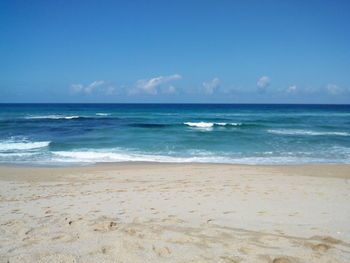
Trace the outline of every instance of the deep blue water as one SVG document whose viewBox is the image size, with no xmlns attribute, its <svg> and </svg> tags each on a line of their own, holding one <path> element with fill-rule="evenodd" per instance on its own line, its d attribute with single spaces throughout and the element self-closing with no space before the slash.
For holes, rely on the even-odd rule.
<svg viewBox="0 0 350 263">
<path fill-rule="evenodd" d="M 259 164 L 345 163 L 350 163 L 350 105 L 276 105 L 232 104 L 0 104 L 0 163 L 7 164 L 42 165 L 65 165 L 88 164 L 99 162 L 143 161 L 162 162 L 193 162 Z"/>
</svg>

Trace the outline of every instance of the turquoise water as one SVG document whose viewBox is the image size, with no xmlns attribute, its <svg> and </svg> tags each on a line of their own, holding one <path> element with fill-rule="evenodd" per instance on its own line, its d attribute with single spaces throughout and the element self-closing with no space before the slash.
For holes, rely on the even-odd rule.
<svg viewBox="0 0 350 263">
<path fill-rule="evenodd" d="M 260 105 L 246 104 L 242 105 L 210 104 L 0 104 L 0 164 L 29 165 L 82 165 L 103 162 L 145 161 L 158 162 L 194 162 L 217 163 L 260 164 L 350 163 L 350 105 Z"/>
</svg>

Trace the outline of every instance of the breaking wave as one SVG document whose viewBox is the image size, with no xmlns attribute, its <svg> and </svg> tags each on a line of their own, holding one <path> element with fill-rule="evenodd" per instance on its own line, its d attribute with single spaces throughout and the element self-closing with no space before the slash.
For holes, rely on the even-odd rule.
<svg viewBox="0 0 350 263">
<path fill-rule="evenodd" d="M 50 141 L 33 142 L 24 140 L 20 141 L 8 140 L 4 140 L 6 141 L 0 141 L 0 151 L 4 151 L 23 150 L 29 150 L 41 148 L 49 146 L 50 142 Z"/>
<path fill-rule="evenodd" d="M 28 116 L 24 118 L 27 119 L 76 119 L 81 117 L 79 116 L 70 116 L 54 115 L 44 115 L 40 116 L 40 115 L 38 116 Z"/>
<path fill-rule="evenodd" d="M 231 123 L 219 122 L 215 123 L 211 122 L 185 122 L 184 124 L 191 127 L 204 128 L 211 128 L 215 126 L 239 126 L 243 124 L 239 123 Z"/>
<path fill-rule="evenodd" d="M 55 157 L 50 161 L 61 163 L 92 164 L 96 163 L 111 162 L 147 162 L 170 163 L 201 163 L 244 164 L 255 165 L 292 164 L 324 163 L 332 163 L 332 160 L 301 156 L 272 156 L 268 153 L 266 156 L 238 157 L 234 157 L 212 154 L 214 153 L 198 154 L 194 156 L 180 157 L 164 155 L 142 154 L 134 153 L 125 151 L 121 152 L 105 151 L 91 151 L 60 151 L 52 152 Z"/>
<path fill-rule="evenodd" d="M 272 134 L 291 135 L 304 135 L 323 136 L 327 135 L 341 136 L 350 136 L 350 133 L 346 132 L 320 132 L 308 130 L 294 129 L 271 129 L 267 131 Z"/>
</svg>

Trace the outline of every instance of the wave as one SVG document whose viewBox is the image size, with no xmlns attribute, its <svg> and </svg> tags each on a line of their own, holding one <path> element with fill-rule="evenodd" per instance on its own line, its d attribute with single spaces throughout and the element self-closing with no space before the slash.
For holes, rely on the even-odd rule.
<svg viewBox="0 0 350 263">
<path fill-rule="evenodd" d="M 0 151 L 4 151 L 21 150 L 28 150 L 41 148 L 49 146 L 50 142 L 50 141 L 33 142 L 29 141 L 24 141 L 18 142 L 10 140 L 6 141 L 1 141 L 0 144 Z"/>
<path fill-rule="evenodd" d="M 70 116 L 58 115 L 44 115 L 42 116 L 29 116 L 25 117 L 25 119 L 30 120 L 43 120 L 52 121 L 71 120 L 85 121 L 88 120 L 99 120 L 97 121 L 106 120 L 118 120 L 121 118 L 115 117 L 109 117 L 109 115 L 88 116 L 80 116 L 74 115 Z"/>
<path fill-rule="evenodd" d="M 328 158 L 311 157 L 301 156 L 271 156 L 272 153 L 265 156 L 239 157 L 232 157 L 213 154 L 215 153 L 200 154 L 195 156 L 181 157 L 162 155 L 145 154 L 131 153 L 123 150 L 123 153 L 119 153 L 111 151 L 58 151 L 53 153 L 55 157 L 50 160 L 52 162 L 78 164 L 90 164 L 108 162 L 147 162 L 170 163 L 201 163 L 236 164 L 261 165 L 293 164 L 331 163 L 348 163 L 350 160 L 346 159 L 340 160 L 336 159 L 332 160 Z"/>
<path fill-rule="evenodd" d="M 38 116 L 28 116 L 24 118 L 27 119 L 76 119 L 81 117 L 79 116 L 70 116 L 54 115 L 44 115 L 40 116 L 40 115 Z"/>
<path fill-rule="evenodd" d="M 217 156 L 218 157 L 178 157 L 163 155 L 144 154 L 130 153 L 125 152 L 121 153 L 110 152 L 94 151 L 74 151 L 70 152 L 66 151 L 57 151 L 52 154 L 62 158 L 53 160 L 62 162 L 87 163 L 110 162 L 156 162 L 179 163 L 187 163 L 191 162 L 196 163 L 196 162 L 203 163 L 230 163 L 229 158 Z"/>
<path fill-rule="evenodd" d="M 29 152 L 20 153 L 16 152 L 18 153 L 0 153 L 0 157 L 6 158 L 9 157 L 26 157 L 31 156 L 37 154 L 35 153 L 27 153 Z"/>
<path fill-rule="evenodd" d="M 313 152 L 279 152 L 269 151 L 252 153 L 248 156 L 242 153 L 231 154 L 226 152 L 211 151 L 200 149 L 194 149 L 183 152 L 174 152 L 160 153 L 140 151 L 124 148 L 112 148 L 96 149 L 90 148 L 69 150 L 61 150 L 49 151 L 43 148 L 39 148 L 35 151 L 30 149 L 35 149 L 40 146 L 48 145 L 48 142 L 7 142 L 8 146 L 0 142 L 0 163 L 29 163 L 39 165 L 56 165 L 60 166 L 73 165 L 86 165 L 100 163 L 139 162 L 172 163 L 210 163 L 264 165 L 289 164 L 305 164 L 328 163 L 350 163 L 349 153 L 350 148 L 345 147 L 329 148 L 328 154 L 316 154 Z"/>
<path fill-rule="evenodd" d="M 144 123 L 133 123 L 131 124 L 127 125 L 131 127 L 146 128 L 164 128 L 170 126 L 166 124 L 160 124 Z"/>
<path fill-rule="evenodd" d="M 293 129 L 276 129 L 278 130 L 271 129 L 273 130 L 268 130 L 268 132 L 273 134 L 290 135 L 310 135 L 319 136 L 326 135 L 343 136 L 350 136 L 350 133 L 346 132 L 320 132 L 307 130 Z"/>
<path fill-rule="evenodd" d="M 243 124 L 239 123 L 231 123 L 219 122 L 215 123 L 211 122 L 185 122 L 184 124 L 191 127 L 204 128 L 211 128 L 215 126 L 239 126 Z"/>
<path fill-rule="evenodd" d="M 112 114 L 108 113 L 96 113 L 96 116 L 109 116 Z"/>
</svg>

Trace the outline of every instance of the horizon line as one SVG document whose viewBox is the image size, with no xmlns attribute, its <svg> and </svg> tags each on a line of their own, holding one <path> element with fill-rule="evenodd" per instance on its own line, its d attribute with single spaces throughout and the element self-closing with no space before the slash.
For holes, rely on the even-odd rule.
<svg viewBox="0 0 350 263">
<path fill-rule="evenodd" d="M 192 104 L 201 105 L 337 105 L 350 106 L 350 102 L 349 104 L 341 103 L 272 103 L 244 103 L 246 102 L 240 103 L 218 103 L 196 102 L 145 102 L 0 102 L 0 105 L 9 104 L 111 104 L 109 105 L 116 104 L 139 104 L 143 105 L 152 104 L 164 105 L 168 104 L 179 105 L 179 104 L 186 105 L 194 105 Z"/>
</svg>

